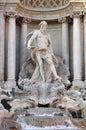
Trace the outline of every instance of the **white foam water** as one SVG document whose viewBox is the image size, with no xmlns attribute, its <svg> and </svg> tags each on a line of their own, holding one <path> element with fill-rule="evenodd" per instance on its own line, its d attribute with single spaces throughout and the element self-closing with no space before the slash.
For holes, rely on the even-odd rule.
<svg viewBox="0 0 86 130">
<path fill-rule="evenodd" d="M 41 117 L 39 116 L 43 117 L 41 116 L 46 116 L 53 117 L 56 113 L 58 116 L 58 113 L 56 112 L 54 112 L 51 114 L 44 113 L 42 114 L 30 113 L 31 114 L 35 116 L 35 117 L 37 116 Z"/>
<path fill-rule="evenodd" d="M 68 127 L 64 125 L 52 126 L 43 127 L 43 128 L 29 125 L 21 123 L 22 125 L 22 130 L 36 130 L 34 129 L 39 130 L 50 129 L 48 130 L 53 129 L 51 130 L 58 129 L 77 129 L 77 127 L 73 126 L 68 126 Z"/>
<path fill-rule="evenodd" d="M 37 127 L 37 126 L 32 126 L 27 124 L 25 121 L 24 116 L 21 115 L 19 117 L 18 120 L 17 120 L 19 123 L 21 123 L 22 126 L 22 130 L 35 130 L 36 129 L 36 130 L 44 130 L 45 129 L 46 130 L 46 129 L 49 129 L 49 130 L 52 129 L 53 130 L 53 129 L 79 129 L 73 125 L 70 119 L 69 120 L 65 120 L 65 123 L 62 124 L 57 126 L 46 126 L 46 127 Z M 65 123 L 67 123 L 65 124 Z M 66 124 L 68 124 L 66 125 Z"/>
</svg>

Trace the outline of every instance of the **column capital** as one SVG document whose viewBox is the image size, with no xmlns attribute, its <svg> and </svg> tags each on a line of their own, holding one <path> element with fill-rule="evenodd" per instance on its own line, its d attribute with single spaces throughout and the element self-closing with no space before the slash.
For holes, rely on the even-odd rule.
<svg viewBox="0 0 86 130">
<path fill-rule="evenodd" d="M 27 17 L 23 17 L 22 19 L 22 23 L 30 23 L 31 21 L 31 19 Z"/>
<path fill-rule="evenodd" d="M 31 21 L 31 19 L 27 17 L 17 17 L 17 21 L 19 24 L 24 23 L 30 23 Z"/>
<path fill-rule="evenodd" d="M 70 17 L 61 17 L 63 18 L 59 18 L 58 21 L 60 23 L 72 23 L 72 18 Z"/>
<path fill-rule="evenodd" d="M 4 16 L 11 18 L 16 18 L 17 17 L 17 13 L 15 12 L 4 12 Z"/>
<path fill-rule="evenodd" d="M 63 23 L 67 22 L 67 18 L 65 17 L 61 17 L 63 18 L 59 18 L 58 21 L 59 23 Z"/>
<path fill-rule="evenodd" d="M 72 17 L 80 17 L 84 14 L 83 13 L 82 11 L 74 11 Z"/>
</svg>

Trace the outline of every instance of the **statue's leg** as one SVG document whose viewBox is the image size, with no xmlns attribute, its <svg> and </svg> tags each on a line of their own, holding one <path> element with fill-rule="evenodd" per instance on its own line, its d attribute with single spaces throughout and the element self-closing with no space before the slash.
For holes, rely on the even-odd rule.
<svg viewBox="0 0 86 130">
<path fill-rule="evenodd" d="M 43 67 L 43 63 L 42 59 L 40 55 L 40 52 L 38 52 L 37 51 L 36 56 L 39 66 L 40 71 L 39 69 L 43 82 L 45 82 L 44 71 Z"/>
<path fill-rule="evenodd" d="M 38 70 L 39 72 L 39 66 L 36 65 L 36 67 L 32 76 L 30 80 L 31 82 L 36 81 L 39 76 Z"/>
<path fill-rule="evenodd" d="M 46 57 L 46 61 L 50 66 L 51 72 L 52 72 L 55 80 L 58 79 L 62 80 L 60 79 L 62 78 L 58 76 L 53 62 L 51 58 L 49 56 L 47 59 Z"/>
</svg>

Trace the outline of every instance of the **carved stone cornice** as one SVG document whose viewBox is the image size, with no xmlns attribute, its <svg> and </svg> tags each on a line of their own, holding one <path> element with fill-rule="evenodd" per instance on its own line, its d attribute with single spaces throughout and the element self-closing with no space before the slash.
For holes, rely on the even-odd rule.
<svg viewBox="0 0 86 130">
<path fill-rule="evenodd" d="M 66 4 L 64 5 L 66 6 L 60 6 L 60 8 L 28 8 L 29 5 L 27 5 L 27 7 L 22 4 L 24 4 L 26 3 L 20 4 L 17 6 L 17 12 L 20 17 L 26 17 L 31 19 L 32 20 L 39 21 L 44 20 L 48 21 L 47 20 L 51 21 L 49 20 L 56 20 L 56 21 L 60 18 L 66 17 L 73 16 L 73 12 L 78 11 L 83 11 L 85 10 L 83 2 L 77 2 L 79 3 L 73 1 L 69 2 Z M 73 18 L 67 20 L 69 21 L 70 23 L 70 20 Z M 21 0 L 22 2 L 24 1 L 22 0 Z"/>
<path fill-rule="evenodd" d="M 50 20 L 56 20 L 60 18 L 72 16 L 76 14 L 77 13 L 73 14 L 73 12 L 81 11 L 85 11 L 86 9 L 86 2 L 83 1 L 85 0 L 80 0 L 82 1 L 78 0 L 81 2 L 76 2 L 76 0 L 64 0 L 63 4 L 61 6 L 61 0 L 58 0 L 58 3 L 55 3 L 55 4 L 55 9 L 54 7 L 54 3 L 50 5 L 50 2 L 48 5 L 46 1 L 47 6 L 43 2 L 43 6 L 45 5 L 46 7 L 47 8 L 42 7 L 44 8 L 35 8 L 37 7 L 33 8 L 35 7 L 28 8 L 29 4 L 28 6 L 29 2 L 25 7 L 23 2 L 23 4 L 20 3 L 19 5 L 19 0 L 8 0 L 7 1 L 4 7 L 4 10 L 2 7 L 4 6 L 1 5 L 5 2 L 2 2 L 7 0 L 4 0 L 0 0 L 0 10 L 1 12 L 1 7 L 4 12 L 17 12 L 18 16 L 21 17 L 29 18 L 29 20 L 37 20 L 35 21 L 47 20 L 45 21 Z M 32 6 L 36 6 L 36 4 L 37 0 L 34 0 L 34 4 L 32 4 Z M 40 0 L 41 3 L 46 0 Z M 52 5 L 53 5 L 53 8 L 49 7 Z M 25 0 L 27 4 L 27 1 L 29 1 L 29 0 Z M 39 6 L 42 6 L 42 5 L 39 4 Z M 24 1 L 22 0 L 21 0 L 22 2 Z M 58 6 L 56 6 L 56 5 L 60 5 Z M 31 1 L 32 3 L 32 0 L 30 0 Z M 24 20 L 27 21 L 28 21 L 28 20 Z"/>
<path fill-rule="evenodd" d="M 46 10 L 47 9 L 43 10 L 36 10 L 24 8 L 23 6 L 19 5 L 18 4 L 17 10 L 17 14 L 21 17 L 26 17 L 32 20 L 40 21 L 43 20 L 56 20 L 61 17 L 63 17 L 65 16 L 63 15 L 68 16 L 71 14 L 72 10 L 72 6 L 71 5 L 67 5 L 66 7 L 58 9 L 57 11 L 57 9 L 53 9 L 52 11 L 52 9 Z"/>
</svg>

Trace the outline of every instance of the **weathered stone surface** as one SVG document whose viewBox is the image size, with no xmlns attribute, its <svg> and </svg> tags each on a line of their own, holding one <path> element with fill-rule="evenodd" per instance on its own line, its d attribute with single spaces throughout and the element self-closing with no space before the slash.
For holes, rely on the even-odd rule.
<svg viewBox="0 0 86 130">
<path fill-rule="evenodd" d="M 5 128 L 7 128 L 11 129 L 12 128 L 17 130 L 18 128 L 18 130 L 21 129 L 22 129 L 22 128 L 21 124 L 16 121 L 15 121 L 12 119 L 3 119 L 2 125 L 2 129 L 3 128 L 5 124 Z"/>
<path fill-rule="evenodd" d="M 0 103 L 0 110 L 4 109 L 3 105 Z"/>
<path fill-rule="evenodd" d="M 53 101 L 59 98 L 61 95 L 62 93 L 64 96 L 65 92 L 65 87 L 63 83 L 60 81 L 58 80 L 53 83 L 44 83 L 42 82 L 30 84 L 27 86 L 25 86 L 23 87 L 24 91 L 28 91 L 25 93 L 27 93 L 27 97 L 24 96 L 24 98 L 27 98 L 28 103 L 30 100 L 34 102 L 35 104 L 33 105 L 38 106 L 38 104 L 44 105 L 49 104 L 51 106 Z"/>
<path fill-rule="evenodd" d="M 3 109 L 4 110 L 0 110 L 0 129 L 16 128 L 19 129 L 21 128 L 21 124 L 20 124 L 16 121 L 17 117 L 14 112 L 8 112 L 7 110 Z"/>
<path fill-rule="evenodd" d="M 19 113 L 22 114 L 20 112 L 24 110 L 24 109 L 28 109 L 28 108 L 32 107 L 28 100 L 25 100 L 15 99 L 11 102 L 8 103 L 11 105 L 11 111 L 15 111 L 15 112 L 19 111 L 18 115 Z"/>
<path fill-rule="evenodd" d="M 61 100 L 57 100 L 54 104 L 53 102 L 54 106 L 55 107 L 59 107 L 67 109 L 72 115 L 74 117 L 84 117 L 85 119 L 86 115 L 86 101 L 83 100 L 82 97 L 78 96 L 80 95 L 77 95 L 81 93 L 71 90 L 67 92 L 66 95 L 61 98 L 59 99 Z"/>
<path fill-rule="evenodd" d="M 74 119 L 72 118 L 71 120 L 73 124 L 79 128 L 84 129 L 86 128 L 86 120 L 84 119 Z"/>
</svg>

